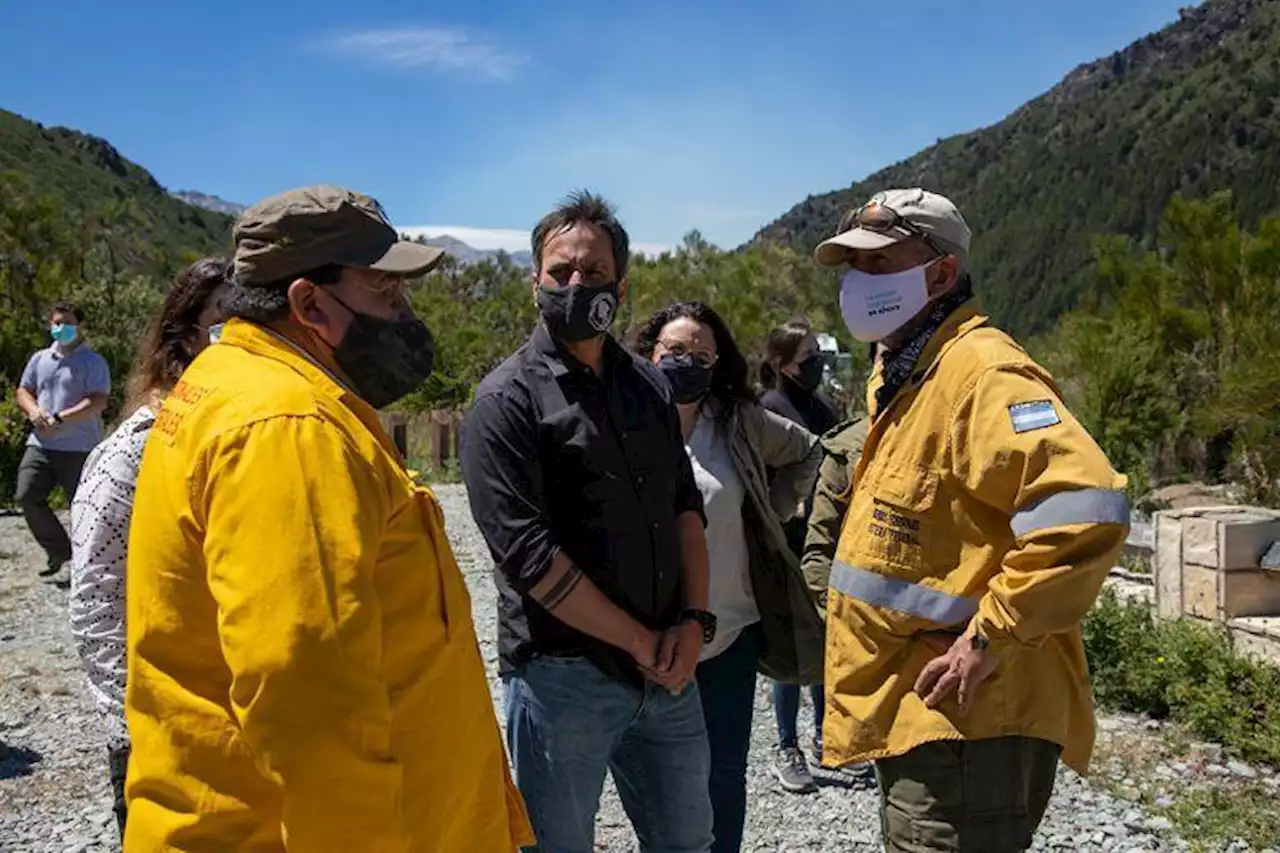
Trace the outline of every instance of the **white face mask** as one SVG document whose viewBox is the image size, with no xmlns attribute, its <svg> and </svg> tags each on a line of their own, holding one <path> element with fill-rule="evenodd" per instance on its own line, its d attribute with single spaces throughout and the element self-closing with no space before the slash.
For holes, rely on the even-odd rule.
<svg viewBox="0 0 1280 853">
<path fill-rule="evenodd" d="M 917 315 L 929 302 L 926 271 L 930 264 L 926 264 L 896 273 L 875 275 L 852 269 L 842 276 L 839 301 L 844 320 L 854 338 L 862 342 L 879 341 L 900 329 Z"/>
</svg>

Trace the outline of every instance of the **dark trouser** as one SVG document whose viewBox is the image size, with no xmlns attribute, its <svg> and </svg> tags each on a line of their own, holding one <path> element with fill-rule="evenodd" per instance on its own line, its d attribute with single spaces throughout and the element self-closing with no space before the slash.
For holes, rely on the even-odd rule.
<svg viewBox="0 0 1280 853">
<path fill-rule="evenodd" d="M 113 810 L 115 815 L 122 842 L 124 837 L 126 821 L 125 781 L 130 751 L 129 747 L 108 750 L 108 760 L 110 777 L 114 798 Z"/>
<path fill-rule="evenodd" d="M 1019 853 L 1029 848 L 1050 798 L 1061 748 L 1056 744 L 1033 738 L 1009 736 L 973 741 L 942 741 L 927 743 L 904 755 L 875 762 L 881 795 L 883 831 L 887 853 Z"/>
<path fill-rule="evenodd" d="M 799 747 L 797 722 L 800 705 L 801 688 L 797 685 L 779 683 L 775 682 L 773 688 L 773 702 L 778 733 L 779 747 L 784 748 L 795 748 Z M 815 726 L 814 741 L 815 747 L 820 747 L 825 706 L 824 689 L 822 684 L 808 686 L 813 705 Z"/>
<path fill-rule="evenodd" d="M 55 486 L 61 485 L 70 501 L 74 496 L 88 452 L 53 451 L 27 446 L 18 469 L 15 501 L 22 507 L 29 529 L 46 554 L 49 568 L 57 568 L 72 558 L 71 545 L 66 531 L 48 504 L 48 499 Z"/>
<path fill-rule="evenodd" d="M 705 718 L 711 758 L 710 796 L 714 818 L 712 853 L 737 853 L 741 846 L 746 812 L 746 772 L 751 735 L 757 667 L 763 648 L 763 635 L 758 624 L 747 627 L 732 644 L 719 655 L 699 664 L 696 673 L 703 712 Z"/>
</svg>

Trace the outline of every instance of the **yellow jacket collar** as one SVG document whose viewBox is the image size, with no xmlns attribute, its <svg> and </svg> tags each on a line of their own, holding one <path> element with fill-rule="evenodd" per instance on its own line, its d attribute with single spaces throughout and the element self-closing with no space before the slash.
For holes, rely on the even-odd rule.
<svg viewBox="0 0 1280 853">
<path fill-rule="evenodd" d="M 399 458 L 399 452 L 385 435 L 375 410 L 366 401 L 340 381 L 335 375 L 291 341 L 263 326 L 238 318 L 232 318 L 227 322 L 217 346 L 234 346 L 246 351 L 287 365 L 305 378 L 321 392 L 343 403 L 362 421 L 395 458 Z"/>
<path fill-rule="evenodd" d="M 327 369 L 289 340 L 265 327 L 239 318 L 228 319 L 218 346 L 231 345 L 256 355 L 268 358 L 287 365 L 306 378 L 310 383 L 336 399 L 341 399 L 345 396 L 357 396 Z"/>
</svg>

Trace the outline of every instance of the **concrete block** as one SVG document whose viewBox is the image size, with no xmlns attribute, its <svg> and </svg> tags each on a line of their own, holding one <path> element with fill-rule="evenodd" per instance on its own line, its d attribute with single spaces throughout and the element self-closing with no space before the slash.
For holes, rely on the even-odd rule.
<svg viewBox="0 0 1280 853">
<path fill-rule="evenodd" d="M 1280 666 L 1280 617 L 1247 617 L 1230 620 L 1227 624 L 1235 647 L 1238 651 L 1270 664 Z"/>
<path fill-rule="evenodd" d="M 1218 568 L 1218 518 L 1210 516 L 1208 517 L 1189 517 L 1182 519 L 1183 534 L 1182 539 L 1182 558 L 1185 563 L 1194 565 L 1214 568 Z"/>
<path fill-rule="evenodd" d="M 1182 581 L 1182 602 L 1183 612 L 1189 615 L 1208 620 L 1216 620 L 1220 618 L 1219 609 L 1219 583 L 1220 573 L 1215 569 L 1187 564 L 1183 566 Z"/>
<path fill-rule="evenodd" d="M 1241 654 L 1272 666 L 1280 666 L 1280 642 L 1234 628 L 1230 632 L 1235 650 Z"/>
<path fill-rule="evenodd" d="M 1261 564 L 1261 559 L 1274 542 L 1280 539 L 1280 518 L 1267 515 L 1225 522 L 1219 526 L 1219 538 L 1218 567 L 1226 571 L 1257 569 Z"/>
<path fill-rule="evenodd" d="M 1175 512 L 1163 511 L 1156 513 L 1154 521 L 1154 538 L 1153 569 L 1156 608 L 1158 615 L 1167 618 L 1175 618 L 1182 615 L 1182 518 Z"/>
<path fill-rule="evenodd" d="M 1261 558 L 1272 543 L 1280 539 L 1280 513 L 1251 507 L 1229 509 L 1217 509 L 1190 517 L 1183 517 L 1182 559 L 1186 563 L 1229 571 L 1255 569 L 1259 567 Z"/>
<path fill-rule="evenodd" d="M 1186 614 L 1211 620 L 1280 615 L 1280 573 L 1257 569 L 1250 570 L 1224 571 L 1188 564 L 1183 567 L 1182 581 L 1183 609 Z"/>
<path fill-rule="evenodd" d="M 1258 569 L 1220 572 L 1221 610 L 1226 618 L 1270 616 L 1280 615 L 1280 573 Z"/>
</svg>

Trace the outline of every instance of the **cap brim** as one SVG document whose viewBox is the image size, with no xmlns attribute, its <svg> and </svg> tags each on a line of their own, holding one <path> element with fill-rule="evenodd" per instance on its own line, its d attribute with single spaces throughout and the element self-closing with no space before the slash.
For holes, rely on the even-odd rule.
<svg viewBox="0 0 1280 853">
<path fill-rule="evenodd" d="M 412 241 L 400 240 L 395 243 L 376 261 L 368 265 L 368 268 L 399 275 L 412 276 L 426 273 L 436 266 L 446 253 L 441 247 L 428 246 Z"/>
<path fill-rule="evenodd" d="M 882 249 L 900 242 L 911 235 L 904 233 L 884 233 L 863 228 L 855 228 L 836 235 L 818 245 L 814 253 L 814 260 L 821 266 L 827 267 L 836 266 L 846 261 L 851 250 L 875 250 Z"/>
</svg>

